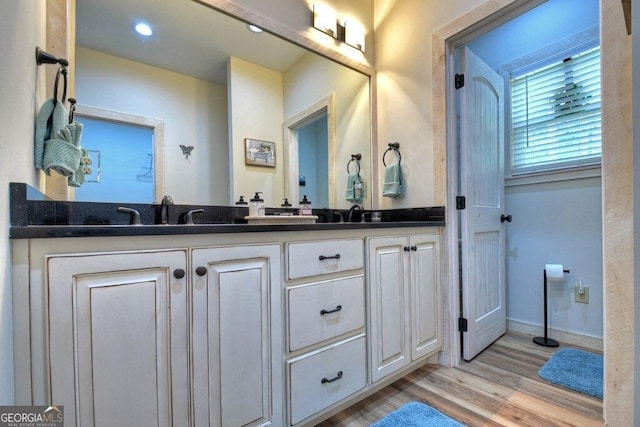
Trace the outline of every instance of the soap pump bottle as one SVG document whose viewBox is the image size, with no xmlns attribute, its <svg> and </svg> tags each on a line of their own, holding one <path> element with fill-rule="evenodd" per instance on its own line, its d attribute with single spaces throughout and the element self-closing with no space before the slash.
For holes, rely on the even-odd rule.
<svg viewBox="0 0 640 427">
<path fill-rule="evenodd" d="M 312 208 L 311 201 L 307 199 L 307 195 L 304 195 L 302 200 L 299 203 L 299 215 L 312 215 Z"/>
<path fill-rule="evenodd" d="M 261 192 L 256 192 L 254 196 L 250 201 L 249 208 L 249 216 L 264 216 L 265 211 L 264 200 L 260 197 Z"/>
</svg>

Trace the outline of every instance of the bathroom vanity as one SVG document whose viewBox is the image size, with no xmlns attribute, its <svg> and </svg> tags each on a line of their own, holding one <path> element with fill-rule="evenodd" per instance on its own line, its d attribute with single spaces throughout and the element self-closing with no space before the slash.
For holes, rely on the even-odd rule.
<svg viewBox="0 0 640 427">
<path fill-rule="evenodd" d="M 66 426 L 118 425 L 271 426 L 311 425 L 397 379 L 438 353 L 442 345 L 440 262 L 440 236 L 443 220 L 417 220 L 374 223 L 329 223 L 281 225 L 220 224 L 210 225 L 16 225 L 12 226 L 16 393 L 17 405 L 64 405 Z"/>
</svg>

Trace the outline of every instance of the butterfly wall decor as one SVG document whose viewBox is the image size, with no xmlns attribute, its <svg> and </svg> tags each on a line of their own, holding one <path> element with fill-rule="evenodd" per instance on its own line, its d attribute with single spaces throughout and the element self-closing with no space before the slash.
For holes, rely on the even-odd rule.
<svg viewBox="0 0 640 427">
<path fill-rule="evenodd" d="M 185 159 L 188 159 L 194 147 L 192 146 L 187 146 L 180 144 L 179 147 L 181 148 L 182 152 L 185 157 Z"/>
</svg>

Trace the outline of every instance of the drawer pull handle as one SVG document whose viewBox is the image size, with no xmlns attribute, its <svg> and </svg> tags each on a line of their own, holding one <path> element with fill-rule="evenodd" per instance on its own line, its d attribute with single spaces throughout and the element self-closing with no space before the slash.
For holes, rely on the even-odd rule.
<svg viewBox="0 0 640 427">
<path fill-rule="evenodd" d="M 320 311 L 320 315 L 323 315 L 332 313 L 341 311 L 342 307 L 341 305 L 337 305 L 335 309 L 331 310 L 327 310 L 323 309 Z"/>
<path fill-rule="evenodd" d="M 333 382 L 342 378 L 343 374 L 342 370 L 341 372 L 340 370 L 335 377 L 330 379 L 326 378 L 322 378 L 321 382 L 322 384 L 329 383 Z"/>
<path fill-rule="evenodd" d="M 321 255 L 319 256 L 319 260 L 321 261 L 329 259 L 340 259 L 340 254 L 337 254 L 333 256 L 327 256 Z"/>
</svg>

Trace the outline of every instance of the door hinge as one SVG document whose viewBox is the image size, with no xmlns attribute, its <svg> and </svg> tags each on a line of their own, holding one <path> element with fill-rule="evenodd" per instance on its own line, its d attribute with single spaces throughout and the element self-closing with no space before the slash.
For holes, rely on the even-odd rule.
<svg viewBox="0 0 640 427">
<path fill-rule="evenodd" d="M 459 210 L 464 210 L 466 207 L 466 197 L 464 196 L 456 196 L 456 209 Z"/>
<path fill-rule="evenodd" d="M 467 332 L 468 330 L 468 326 L 467 319 L 462 317 L 461 316 L 458 320 L 458 328 L 459 332 Z"/>
<path fill-rule="evenodd" d="M 460 89 L 460 88 L 464 87 L 464 74 L 455 74 L 455 89 Z"/>
</svg>

